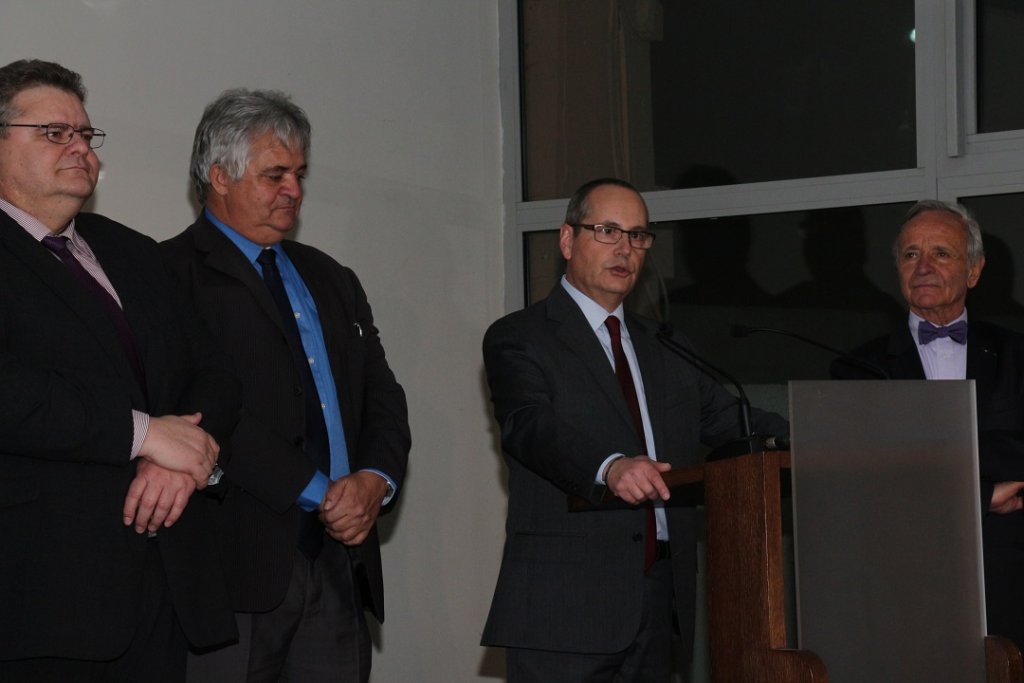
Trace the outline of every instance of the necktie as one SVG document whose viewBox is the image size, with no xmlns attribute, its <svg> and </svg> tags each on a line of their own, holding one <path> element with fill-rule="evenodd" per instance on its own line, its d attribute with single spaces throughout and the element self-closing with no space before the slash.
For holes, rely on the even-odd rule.
<svg viewBox="0 0 1024 683">
<path fill-rule="evenodd" d="M 966 343 L 967 339 L 967 322 L 963 320 L 958 321 L 948 326 L 938 327 L 926 320 L 922 320 L 919 324 L 918 329 L 918 336 L 920 345 L 925 345 L 931 343 L 934 339 L 946 337 L 961 345 Z"/>
<path fill-rule="evenodd" d="M 304 401 L 305 424 L 303 450 L 320 471 L 330 475 L 330 447 L 320 399 L 302 342 L 295 316 L 294 308 L 288 298 L 276 261 L 276 252 L 272 249 L 264 249 L 257 258 L 263 273 L 263 279 L 280 313 L 287 342 L 301 382 L 301 391 Z M 324 531 L 316 511 L 301 513 L 298 544 L 301 551 L 310 559 L 316 559 L 322 547 Z"/>
<path fill-rule="evenodd" d="M 620 320 L 615 316 L 610 316 L 604 321 L 610 335 L 616 376 L 626 400 L 637 433 L 642 444 L 646 444 L 645 433 L 634 382 L 621 342 Z M 653 505 L 646 508 L 645 527 L 645 572 L 654 563 L 656 555 L 656 545 L 657 537 L 655 517 Z"/>
<path fill-rule="evenodd" d="M 134 336 L 124 312 L 113 297 L 84 267 L 74 256 L 68 248 L 68 237 L 50 235 L 42 238 L 42 244 L 59 257 L 72 276 L 76 278 L 103 307 L 114 326 L 116 334 L 141 388 L 145 389 L 144 371 L 137 349 Z"/>
</svg>

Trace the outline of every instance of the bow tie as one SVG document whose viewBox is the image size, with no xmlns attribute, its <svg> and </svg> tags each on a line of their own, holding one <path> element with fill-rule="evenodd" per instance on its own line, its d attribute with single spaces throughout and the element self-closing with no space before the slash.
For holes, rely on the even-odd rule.
<svg viewBox="0 0 1024 683">
<path fill-rule="evenodd" d="M 948 326 L 941 327 L 937 327 L 928 321 L 924 320 L 919 323 L 918 332 L 919 343 L 925 346 L 937 338 L 947 337 L 959 344 L 965 344 L 967 340 L 967 322 L 962 320 L 954 323 Z"/>
</svg>

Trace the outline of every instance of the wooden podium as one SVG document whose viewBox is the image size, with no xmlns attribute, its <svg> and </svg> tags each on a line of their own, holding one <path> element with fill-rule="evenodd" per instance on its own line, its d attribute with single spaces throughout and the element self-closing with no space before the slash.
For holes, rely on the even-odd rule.
<svg viewBox="0 0 1024 683">
<path fill-rule="evenodd" d="M 667 473 L 665 478 L 673 493 L 673 504 L 691 505 L 704 503 L 707 528 L 707 553 L 711 681 L 715 683 L 821 683 L 829 680 L 826 663 L 810 651 L 787 649 L 784 598 L 781 515 L 784 481 L 788 481 L 790 462 L 789 452 L 769 451 L 730 458 Z M 1019 650 L 1007 639 L 989 636 L 986 641 L 987 683 L 1024 683 L 1024 666 Z"/>
<path fill-rule="evenodd" d="M 828 680 L 825 664 L 812 652 L 786 649 L 781 516 L 782 493 L 780 476 L 789 466 L 789 452 L 772 451 L 709 462 L 705 465 L 669 472 L 664 476 L 674 497 L 691 504 L 703 499 L 707 528 L 707 549 L 710 661 L 712 681 L 717 683 L 820 683 Z"/>
</svg>

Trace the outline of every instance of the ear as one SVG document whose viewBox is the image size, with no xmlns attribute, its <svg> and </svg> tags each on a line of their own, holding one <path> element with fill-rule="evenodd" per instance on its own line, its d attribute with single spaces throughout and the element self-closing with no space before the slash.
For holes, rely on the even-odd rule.
<svg viewBox="0 0 1024 683">
<path fill-rule="evenodd" d="M 209 173 L 211 190 L 221 196 L 226 195 L 230 187 L 234 182 L 230 175 L 220 164 L 215 164 L 211 166 Z"/>
<path fill-rule="evenodd" d="M 982 256 L 974 265 L 969 268 L 967 280 L 967 285 L 969 289 L 974 287 L 976 285 L 980 278 L 981 273 L 985 264 L 984 256 Z"/>
<path fill-rule="evenodd" d="M 567 261 L 571 260 L 572 249 L 575 236 L 575 232 L 572 226 L 563 223 L 560 228 L 559 243 L 560 250 L 564 259 Z"/>
</svg>

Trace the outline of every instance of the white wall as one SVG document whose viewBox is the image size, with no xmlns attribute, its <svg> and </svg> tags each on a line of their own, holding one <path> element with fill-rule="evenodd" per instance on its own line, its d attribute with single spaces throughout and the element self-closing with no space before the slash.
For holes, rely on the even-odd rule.
<svg viewBox="0 0 1024 683">
<path fill-rule="evenodd" d="M 27 56 L 57 61 L 81 73 L 90 92 L 87 107 L 94 125 L 109 133 L 100 155 L 104 167 L 93 208 L 161 240 L 177 233 L 194 219 L 186 174 L 192 135 L 204 105 L 225 88 L 241 86 L 284 89 L 306 110 L 313 124 L 313 148 L 299 240 L 319 247 L 356 270 L 368 292 L 390 361 L 409 398 L 413 438 L 410 467 L 399 509 L 383 521 L 387 622 L 375 636 L 374 681 L 457 682 L 492 678 L 501 659 L 477 646 L 500 559 L 505 497 L 481 372 L 480 341 L 486 326 L 503 312 L 501 131 L 499 113 L 497 3 L 466 0 L 5 0 L 0 5 L 0 65 Z"/>
</svg>

